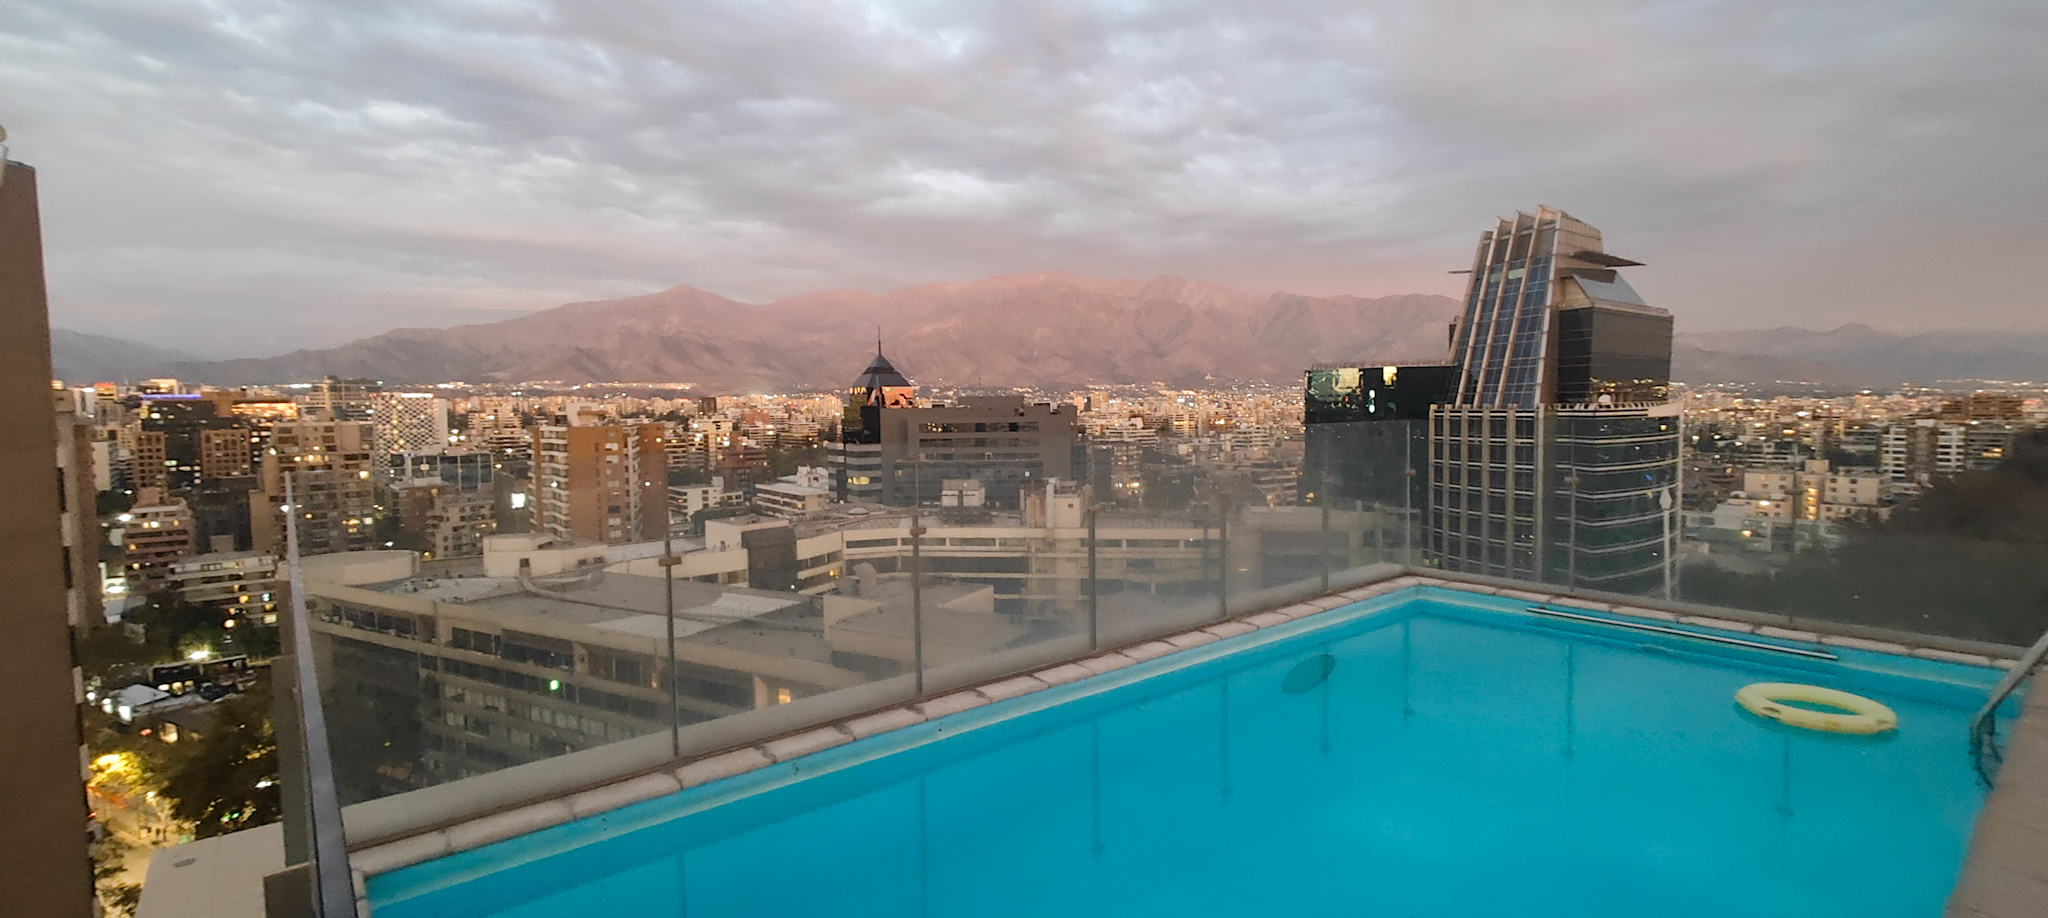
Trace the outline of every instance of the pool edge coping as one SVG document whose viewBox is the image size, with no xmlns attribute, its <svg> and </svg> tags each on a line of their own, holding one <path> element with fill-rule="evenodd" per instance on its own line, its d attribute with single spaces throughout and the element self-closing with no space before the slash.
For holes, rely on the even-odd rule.
<svg viewBox="0 0 2048 918">
<path fill-rule="evenodd" d="M 399 837 L 367 843 L 348 854 L 359 915 L 369 916 L 368 878 L 766 769 L 800 758 L 1000 702 L 1010 701 L 1264 630 L 1291 624 L 1406 590 L 1429 587 L 1682 624 L 1697 629 L 1780 638 L 1967 665 L 2009 668 L 2019 649 L 1862 626 L 1635 597 L 1608 597 L 1527 589 L 1534 584 L 1403 569 L 1377 581 L 1040 666 L 935 695 L 861 712 L 821 724 L 628 773 L 594 786 L 489 811 Z"/>
</svg>

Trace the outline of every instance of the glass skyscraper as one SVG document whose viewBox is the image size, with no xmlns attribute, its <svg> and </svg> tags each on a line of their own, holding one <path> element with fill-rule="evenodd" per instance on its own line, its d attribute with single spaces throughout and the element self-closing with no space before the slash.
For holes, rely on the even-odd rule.
<svg viewBox="0 0 2048 918">
<path fill-rule="evenodd" d="M 1672 319 L 1669 312 L 1647 305 L 1619 272 L 1640 263 L 1605 253 L 1600 231 L 1564 212 L 1545 208 L 1499 221 L 1477 245 L 1463 310 L 1452 332 L 1452 362 L 1458 374 L 1454 397 L 1430 409 L 1426 558 L 1446 569 L 1624 592 L 1665 592 L 1673 576 L 1679 480 L 1679 416 L 1669 396 Z"/>
</svg>

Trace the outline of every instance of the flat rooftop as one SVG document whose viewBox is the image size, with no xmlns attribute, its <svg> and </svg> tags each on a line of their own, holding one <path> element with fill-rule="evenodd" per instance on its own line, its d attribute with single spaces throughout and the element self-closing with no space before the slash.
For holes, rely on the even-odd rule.
<svg viewBox="0 0 2048 918">
<path fill-rule="evenodd" d="M 666 585 L 662 578 L 591 569 L 574 576 L 537 580 L 531 589 L 510 578 L 442 578 L 422 577 L 366 587 L 375 591 L 426 599 L 480 612 L 501 612 L 549 619 L 645 637 L 659 637 L 666 632 Z M 678 580 L 673 583 L 677 638 L 693 638 L 722 627 L 744 623 L 783 611 L 810 611 L 806 596 Z"/>
</svg>

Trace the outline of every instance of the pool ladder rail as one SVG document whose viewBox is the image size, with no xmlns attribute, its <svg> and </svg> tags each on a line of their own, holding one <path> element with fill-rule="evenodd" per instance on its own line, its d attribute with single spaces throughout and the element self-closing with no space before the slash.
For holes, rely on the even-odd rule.
<svg viewBox="0 0 2048 918">
<path fill-rule="evenodd" d="M 1838 660 L 1839 656 L 1830 652 L 1776 644 L 1703 632 L 1692 631 L 1647 623 L 1621 620 L 1555 609 L 1539 605 L 1527 607 L 1526 611 L 1556 618 L 1615 627 L 1625 629 L 1667 635 L 1829 661 Z"/>
<path fill-rule="evenodd" d="M 1970 725 L 1970 740 L 1974 765 L 1980 778 L 1988 786 L 1993 783 L 2002 760 L 2002 750 L 1998 744 L 1995 712 L 2042 661 L 2044 655 L 2048 655 L 2048 633 L 2044 633 L 2022 656 L 1993 689 L 1982 708 L 1975 714 Z"/>
</svg>

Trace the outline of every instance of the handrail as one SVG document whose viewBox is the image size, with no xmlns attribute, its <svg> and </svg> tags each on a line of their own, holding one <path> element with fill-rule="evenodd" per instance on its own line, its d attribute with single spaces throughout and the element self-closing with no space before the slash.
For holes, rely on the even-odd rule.
<svg viewBox="0 0 2048 918">
<path fill-rule="evenodd" d="M 1541 606 L 1529 606 L 1526 611 L 1570 620 L 1683 637 L 1724 644 L 1825 660 L 1838 660 L 1839 656 L 1828 652 L 1779 645 L 1642 623 L 1624 621 L 1551 609 Z"/>
<path fill-rule="evenodd" d="M 284 480 L 286 561 L 290 594 L 289 613 L 291 623 L 300 737 L 304 761 L 309 824 L 308 836 L 313 884 L 313 906 L 319 918 L 356 918 L 356 904 L 326 723 L 319 691 L 310 617 L 306 608 L 297 522 L 299 510 L 293 487 L 293 474 L 285 473 Z"/>
<path fill-rule="evenodd" d="M 1979 776 L 1987 786 L 1991 784 L 2002 761 L 2002 753 L 1997 744 L 1995 711 L 2048 655 L 2048 632 L 2044 634 L 2028 649 L 1992 690 L 1984 705 L 1974 716 L 1970 724 L 1973 764 Z"/>
</svg>

